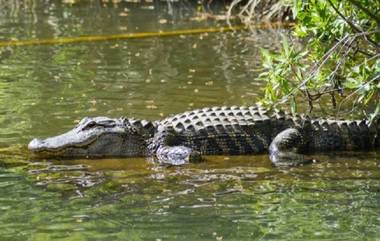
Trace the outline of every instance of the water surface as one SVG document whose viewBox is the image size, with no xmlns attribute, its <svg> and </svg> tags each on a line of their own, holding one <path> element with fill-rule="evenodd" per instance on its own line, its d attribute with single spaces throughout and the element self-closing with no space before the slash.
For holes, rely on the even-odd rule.
<svg viewBox="0 0 380 241">
<path fill-rule="evenodd" d="M 287 34 L 287 30 L 273 29 L 253 33 L 243 32 L 191 35 L 162 38 L 151 38 L 123 41 L 89 42 L 61 45 L 43 45 L 0 48 L 0 200 L 0 240 L 270 240 L 376 240 L 380 233 L 380 161 L 376 152 L 362 153 L 334 153 L 317 156 L 319 163 L 290 169 L 280 169 L 272 167 L 267 155 L 232 157 L 221 156 L 207 157 L 207 162 L 172 168 L 160 167 L 141 158 L 89 160 L 36 160 L 29 157 L 24 147 L 32 137 L 51 136 L 69 129 L 84 116 L 132 116 L 137 118 L 156 119 L 191 109 L 216 105 L 249 105 L 260 99 L 263 83 L 255 79 L 261 70 L 259 48 L 275 49 L 281 45 L 282 36 Z M 222 26 L 226 23 L 205 17 L 206 8 L 182 1 L 176 4 L 138 4 L 122 2 L 118 4 L 84 1 L 72 4 L 55 1 L 0 1 L 0 41 L 116 34 L 128 32 L 149 32 Z"/>
</svg>

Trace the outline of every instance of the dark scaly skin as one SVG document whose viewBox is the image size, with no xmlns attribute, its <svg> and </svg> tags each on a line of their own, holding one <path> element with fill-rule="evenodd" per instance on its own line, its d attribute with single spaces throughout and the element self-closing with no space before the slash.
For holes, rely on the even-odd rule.
<svg viewBox="0 0 380 241">
<path fill-rule="evenodd" d="M 176 145 L 182 145 L 190 147 L 198 151 L 203 155 L 222 154 L 227 154 L 232 155 L 243 154 L 260 153 L 268 149 L 271 139 L 271 130 L 268 128 L 271 122 L 266 110 L 256 106 L 251 107 L 217 107 L 200 109 L 183 113 L 163 120 L 159 124 L 157 132 L 151 142 L 158 146 L 163 145 L 175 146 Z"/>
<path fill-rule="evenodd" d="M 247 107 L 241 106 L 204 108 L 178 114 L 160 121 L 150 121 L 124 118 L 118 119 L 113 119 L 105 117 L 85 118 L 72 130 L 62 135 L 42 140 L 35 139 L 29 145 L 30 150 L 38 154 L 44 153 L 48 155 L 68 157 L 79 157 L 138 156 L 155 156 L 159 162 L 174 165 L 184 164 L 192 160 L 199 160 L 201 155 L 212 155 L 216 154 L 229 155 L 241 155 L 261 153 L 269 150 L 272 163 L 297 163 L 303 159 L 302 153 L 323 151 L 364 150 L 380 146 L 377 137 L 378 125 L 370 127 L 367 122 L 315 119 L 299 116 L 293 116 L 282 112 L 268 111 L 258 105 Z"/>
<path fill-rule="evenodd" d="M 177 146 L 189 147 L 203 155 L 221 154 L 234 155 L 242 155 L 260 153 L 269 150 L 272 162 L 277 165 L 296 165 L 310 162 L 301 153 L 328 151 L 343 151 L 366 150 L 379 146 L 376 141 L 378 128 L 370 127 L 366 121 L 348 121 L 320 119 L 311 119 L 307 117 L 294 116 L 280 112 L 270 112 L 258 106 L 244 107 L 217 107 L 207 108 L 186 112 L 163 120 L 158 127 L 158 131 L 152 139 L 149 146 L 151 153 L 161 153 L 158 147 Z"/>
<path fill-rule="evenodd" d="M 279 133 L 272 142 L 269 148 L 270 158 L 275 165 L 293 165 L 309 163 L 315 160 L 305 159 L 303 153 L 314 152 L 343 151 L 352 151 L 367 150 L 380 146 L 377 134 L 379 128 L 374 126 L 369 126 L 368 122 L 364 121 L 350 121 L 317 119 L 305 121 L 302 126 L 296 126 L 296 128 L 289 128 Z"/>
</svg>

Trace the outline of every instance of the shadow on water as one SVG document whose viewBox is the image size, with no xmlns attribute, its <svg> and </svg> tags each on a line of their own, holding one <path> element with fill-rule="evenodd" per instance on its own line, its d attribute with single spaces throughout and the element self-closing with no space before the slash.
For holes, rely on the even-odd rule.
<svg viewBox="0 0 380 241">
<path fill-rule="evenodd" d="M 320 163 L 298 167 L 281 169 L 273 167 L 266 155 L 226 157 L 222 156 L 209 156 L 205 162 L 178 167 L 160 167 L 141 158 L 89 160 L 35 160 L 26 152 L 25 145 L 32 137 L 45 137 L 64 132 L 85 116 L 132 116 L 137 118 L 156 119 L 185 110 L 215 105 L 248 105 L 258 100 L 263 84 L 255 79 L 261 70 L 259 48 L 276 49 L 288 31 L 280 29 L 260 30 L 255 33 L 239 32 L 120 41 L 43 46 L 13 47 L 0 50 L 0 239 L 9 240 L 270 240 L 375 240 L 380 232 L 380 220 L 377 215 L 380 210 L 380 163 L 377 152 L 355 153 L 333 153 L 316 156 Z M 0 40 L 25 39 L 41 39 L 74 36 L 111 34 L 221 26 L 225 23 L 206 16 L 204 6 L 186 5 L 185 1 L 178 2 L 182 7 L 166 3 L 136 4 L 122 1 L 116 4 L 99 1 L 43 1 L 0 1 Z"/>
</svg>

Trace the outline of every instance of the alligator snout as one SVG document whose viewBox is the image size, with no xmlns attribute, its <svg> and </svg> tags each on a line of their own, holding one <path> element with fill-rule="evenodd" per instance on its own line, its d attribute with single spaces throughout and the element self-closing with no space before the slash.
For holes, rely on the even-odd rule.
<svg viewBox="0 0 380 241">
<path fill-rule="evenodd" d="M 31 141 L 30 142 L 28 145 L 28 149 L 32 151 L 34 151 L 40 149 L 42 146 L 43 148 L 44 142 L 44 141 L 40 139 L 34 138 L 36 139 L 34 139 Z"/>
</svg>

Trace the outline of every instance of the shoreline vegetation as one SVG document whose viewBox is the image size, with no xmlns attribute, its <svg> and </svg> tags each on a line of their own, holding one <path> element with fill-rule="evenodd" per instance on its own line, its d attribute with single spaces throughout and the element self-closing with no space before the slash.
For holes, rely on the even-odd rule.
<svg viewBox="0 0 380 241">
<path fill-rule="evenodd" d="M 226 15 L 232 16 L 232 10 L 240 4 L 244 6 L 239 8 L 237 16 L 241 18 L 243 23 L 250 24 L 260 18 L 267 20 L 291 18 L 296 24 L 292 31 L 292 35 L 302 42 L 302 48 L 291 42 L 283 40 L 283 47 L 279 53 L 273 53 L 262 49 L 264 70 L 259 79 L 267 82 L 262 103 L 271 106 L 288 106 L 292 112 L 297 112 L 299 103 L 308 102 L 308 111 L 312 112 L 316 104 L 321 109 L 325 109 L 328 114 L 336 117 L 349 116 L 360 116 L 372 121 L 377 120 L 380 112 L 380 14 L 380 2 L 375 0 L 346 0 L 342 1 L 332 0 L 289 1 L 285 0 L 271 1 L 251 0 L 247 1 L 233 0 Z M 272 4 L 268 8 L 267 4 Z"/>
</svg>

